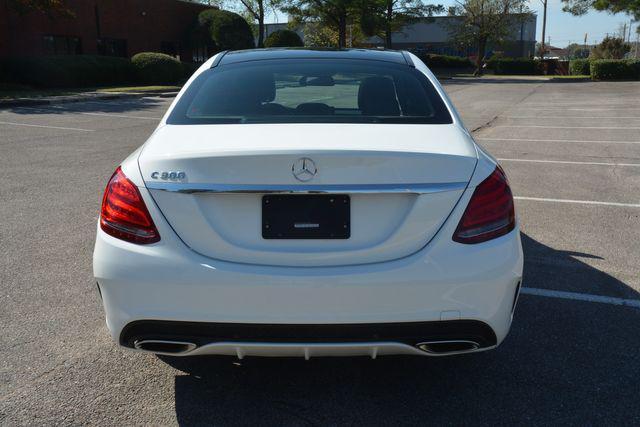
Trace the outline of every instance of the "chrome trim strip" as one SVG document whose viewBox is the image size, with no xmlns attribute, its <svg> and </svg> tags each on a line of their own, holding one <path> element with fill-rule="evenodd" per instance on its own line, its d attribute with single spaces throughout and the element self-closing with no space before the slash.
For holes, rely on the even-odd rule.
<svg viewBox="0 0 640 427">
<path fill-rule="evenodd" d="M 427 194 L 465 189 L 468 183 L 464 182 L 439 183 L 381 184 L 340 184 L 318 185 L 265 185 L 243 184 L 203 184 L 147 181 L 145 186 L 149 189 L 191 194 L 196 193 L 239 194 L 380 194 L 398 193 L 405 194 Z"/>
</svg>

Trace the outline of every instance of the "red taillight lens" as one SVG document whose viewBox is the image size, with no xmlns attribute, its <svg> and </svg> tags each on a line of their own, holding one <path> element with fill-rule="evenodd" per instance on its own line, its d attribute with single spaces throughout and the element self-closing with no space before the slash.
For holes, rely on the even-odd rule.
<svg viewBox="0 0 640 427">
<path fill-rule="evenodd" d="M 118 167 L 107 184 L 103 198 L 100 219 L 101 229 L 108 234 L 119 239 L 138 244 L 148 244 L 158 242 L 160 237 L 137 187 L 125 176 L 120 167 Z"/>
<path fill-rule="evenodd" d="M 503 170 L 498 165 L 493 173 L 477 186 L 453 236 L 454 241 L 466 244 L 474 244 L 493 239 L 506 234 L 513 230 L 515 226 L 515 216 L 513 198 L 508 182 Z"/>
</svg>

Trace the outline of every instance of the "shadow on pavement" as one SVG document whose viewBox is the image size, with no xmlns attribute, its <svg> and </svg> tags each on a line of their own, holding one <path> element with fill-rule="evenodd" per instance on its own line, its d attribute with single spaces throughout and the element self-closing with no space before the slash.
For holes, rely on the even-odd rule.
<svg viewBox="0 0 640 427">
<path fill-rule="evenodd" d="M 497 350 L 469 355 L 441 358 L 385 357 L 374 360 L 366 358 L 278 359 L 211 357 L 178 358 L 161 356 L 162 361 L 185 373 L 175 377 L 175 408 L 178 421 L 183 425 L 201 424 L 242 425 L 251 424 L 304 425 L 469 424 L 632 424 L 640 423 L 640 406 L 637 401 L 640 379 L 640 339 L 640 310 L 635 308 L 522 295 L 510 335 Z M 523 234 L 525 253 L 560 261 L 550 274 L 565 274 L 600 283 L 609 289 L 609 294 L 629 293 L 628 286 L 605 273 L 572 258 L 572 254 L 548 248 Z M 538 277 L 542 267 L 527 265 L 525 286 L 541 287 L 547 276 Z"/>
<path fill-rule="evenodd" d="M 143 111 L 162 106 L 168 107 L 168 101 L 172 101 L 172 98 L 143 97 L 145 98 L 129 98 L 105 100 L 92 100 L 66 103 L 38 106 L 10 107 L 3 110 L 18 114 L 30 115 L 47 114 L 63 114 L 87 112 L 114 113 L 128 113 L 138 111 Z"/>
</svg>

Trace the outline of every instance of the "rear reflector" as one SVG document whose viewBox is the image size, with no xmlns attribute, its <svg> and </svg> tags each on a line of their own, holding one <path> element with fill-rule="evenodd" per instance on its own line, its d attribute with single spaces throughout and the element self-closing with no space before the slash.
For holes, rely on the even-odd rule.
<svg viewBox="0 0 640 427">
<path fill-rule="evenodd" d="M 479 243 L 493 239 L 508 233 L 515 228 L 515 216 L 513 198 L 508 182 L 503 170 L 498 165 L 493 173 L 477 186 L 453 236 L 453 240 L 460 243 L 469 244 Z"/>
<path fill-rule="evenodd" d="M 138 244 L 151 244 L 159 241 L 160 237 L 137 187 L 125 176 L 120 167 L 118 167 L 107 184 L 103 198 L 100 219 L 101 229 L 108 234 L 119 239 Z"/>
</svg>

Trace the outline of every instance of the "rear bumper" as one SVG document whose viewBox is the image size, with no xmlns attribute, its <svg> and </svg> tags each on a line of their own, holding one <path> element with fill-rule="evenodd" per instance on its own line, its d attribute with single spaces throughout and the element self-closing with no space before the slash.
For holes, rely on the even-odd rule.
<svg viewBox="0 0 640 427">
<path fill-rule="evenodd" d="M 317 356 L 337 354 L 342 355 L 367 355 L 373 357 L 386 354 L 422 354 L 437 355 L 488 349 L 497 345 L 497 339 L 493 329 L 483 322 L 466 320 L 426 322 L 364 324 L 295 325 L 283 324 L 242 324 L 143 320 L 130 323 L 120 333 L 120 345 L 131 348 L 144 349 L 144 343 L 180 343 L 189 345 L 163 349 L 156 347 L 153 351 L 179 355 L 196 355 L 209 354 L 234 355 L 241 358 L 246 355 L 267 356 L 300 356 L 308 358 Z M 439 348 L 433 343 L 455 343 L 456 348 Z"/>
<path fill-rule="evenodd" d="M 350 334 L 341 333 L 341 339 L 324 335 L 330 326 L 367 325 L 387 324 L 428 323 L 429 327 L 416 336 L 448 331 L 447 321 L 475 321 L 487 326 L 496 337 L 481 348 L 497 346 L 506 336 L 510 327 L 516 292 L 522 276 L 523 257 L 518 229 L 502 237 L 477 245 L 461 245 L 441 236 L 451 236 L 466 203 L 464 194 L 462 201 L 436 236 L 426 247 L 410 256 L 392 261 L 362 265 L 331 267 L 292 267 L 262 266 L 224 262 L 201 256 L 187 247 L 178 239 L 151 202 L 147 203 L 162 237 L 157 244 L 142 246 L 127 243 L 107 235 L 99 229 L 94 254 L 94 274 L 99 284 L 109 328 L 113 338 L 125 346 L 131 346 L 128 333 L 140 321 L 158 321 L 203 324 L 229 324 L 236 329 L 255 324 L 254 334 L 244 333 L 231 339 L 212 330 L 203 335 L 198 348 L 188 354 L 237 354 L 237 347 L 244 354 L 270 355 L 331 354 L 371 354 L 377 346 L 377 354 L 420 354 L 412 342 L 402 342 L 397 334 L 372 335 L 349 339 Z M 307 324 L 316 327 L 307 334 L 299 334 L 294 342 L 275 337 L 261 336 L 256 332 L 274 325 L 301 327 Z"/>
</svg>

